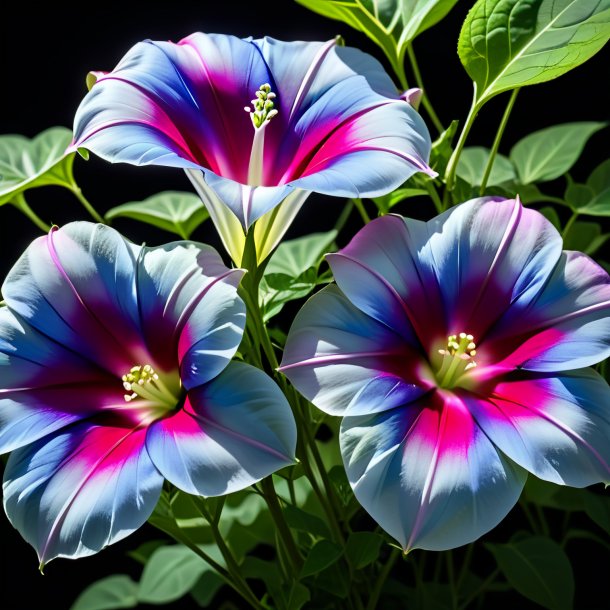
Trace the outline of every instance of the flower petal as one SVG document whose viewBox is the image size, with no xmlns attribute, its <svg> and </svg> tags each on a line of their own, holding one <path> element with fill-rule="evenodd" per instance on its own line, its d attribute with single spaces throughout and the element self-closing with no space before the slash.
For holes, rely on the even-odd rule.
<svg viewBox="0 0 610 610">
<path fill-rule="evenodd" d="M 498 383 L 487 398 L 464 394 L 463 398 L 481 427 L 496 446 L 517 463 L 540 478 L 560 484 L 581 487 L 602 481 L 610 483 L 610 410 L 610 389 L 602 377 L 589 368 L 552 377 L 532 377 Z"/>
<path fill-rule="evenodd" d="M 190 391 L 184 408 L 169 418 L 156 421 L 150 428 L 147 438 L 147 448 L 155 465 L 169 481 L 188 493 L 212 496 L 227 494 L 244 488 L 285 466 L 293 464 L 296 445 L 296 427 L 291 410 L 283 394 L 271 379 L 258 369 L 242 363 L 232 363 L 211 382 Z"/>
<path fill-rule="evenodd" d="M 523 311 L 543 288 L 561 255 L 561 237 L 552 224 L 536 211 L 523 208 L 518 200 L 494 200 L 490 198 L 478 198 L 460 205 L 429 222 L 430 254 L 438 276 L 444 303 L 449 313 L 450 332 L 466 332 L 474 335 L 477 344 L 481 344 L 489 329 L 508 307 Z"/>
<path fill-rule="evenodd" d="M 128 535 L 140 527 L 152 513 L 161 491 L 163 478 L 154 467 L 144 448 L 145 429 L 116 427 L 102 423 L 79 423 L 64 432 L 43 439 L 11 454 L 6 468 L 3 488 L 5 509 L 10 520 L 28 542 L 37 550 L 42 565 L 57 557 L 77 558 L 93 554 Z"/>
<path fill-rule="evenodd" d="M 436 275 L 432 265 L 423 265 L 419 259 L 426 256 L 428 232 L 426 223 L 397 216 L 389 215 L 374 220 L 363 227 L 347 246 L 338 252 L 326 256 L 337 284 L 352 303 L 362 311 L 381 323 L 387 325 L 413 345 L 421 344 L 427 353 L 436 342 L 446 339 L 445 313 Z"/>
<path fill-rule="evenodd" d="M 143 330 L 150 353 L 155 355 L 157 365 L 170 371 L 178 359 L 181 363 L 181 371 L 184 385 L 188 388 L 206 382 L 223 369 L 235 353 L 241 340 L 245 323 L 245 306 L 237 294 L 237 286 L 244 272 L 240 269 L 228 269 L 216 251 L 211 247 L 191 242 L 177 242 L 163 246 L 144 250 L 138 265 L 137 289 Z"/>
<path fill-rule="evenodd" d="M 138 165 L 153 164 L 187 168 L 206 168 L 240 182 L 246 182 L 253 129 L 244 107 L 260 85 L 270 81 L 270 75 L 257 47 L 249 41 L 230 36 L 196 33 L 177 43 L 148 41 L 135 45 L 112 72 L 100 78 L 80 105 L 75 118 L 75 148 L 84 147 L 107 160 L 127 162 Z"/>
<path fill-rule="evenodd" d="M 487 532 L 501 521 L 518 499 L 526 478 L 525 472 L 500 454 L 475 422 L 463 404 L 452 395 L 436 393 L 404 408 L 367 416 L 343 418 L 341 429 L 341 449 L 347 474 L 357 499 L 376 521 L 408 551 L 412 549 L 445 550 L 471 542 Z"/>
<path fill-rule="evenodd" d="M 512 307 L 498 323 L 494 333 L 490 337 L 490 349 L 504 356 L 498 367 L 521 368 L 534 371 L 549 372 L 568 370 L 592 365 L 610 356 L 610 277 L 606 271 L 584 254 L 577 252 L 564 252 L 561 257 L 552 275 L 535 299 L 526 309 Z"/>
<path fill-rule="evenodd" d="M 2 289 L 8 307 L 41 333 L 115 375 L 121 375 L 145 356 L 141 342 L 135 286 L 135 256 L 140 249 L 130 244 L 116 231 L 108 227 L 85 222 L 74 222 L 33 241 L 8 274 Z"/>
<path fill-rule="evenodd" d="M 333 415 L 368 413 L 390 409 L 414 400 L 428 390 L 428 384 L 421 381 L 416 366 L 420 356 L 414 356 L 399 335 L 355 308 L 336 286 L 328 286 L 309 300 L 297 315 L 290 331 L 280 369 L 302 394 L 322 410 Z"/>
<path fill-rule="evenodd" d="M 396 188 L 418 171 L 436 175 L 427 165 L 431 146 L 428 132 L 422 119 L 410 105 L 400 100 L 377 99 L 375 104 L 368 103 L 368 107 L 358 111 L 358 101 L 352 92 L 341 98 L 341 91 L 332 90 L 328 95 L 334 96 L 328 101 L 321 99 L 296 125 L 297 136 L 302 129 L 304 142 L 288 170 L 292 186 L 336 196 L 355 197 L 372 197 L 384 194 Z M 353 113 L 342 121 L 338 121 L 340 109 L 348 102 L 356 104 Z M 309 153 L 305 135 L 309 133 L 311 138 L 317 136 Z M 346 89 L 351 83 L 346 82 L 334 89 Z M 330 130 L 328 116 L 333 117 L 330 125 L 338 124 Z"/>
</svg>

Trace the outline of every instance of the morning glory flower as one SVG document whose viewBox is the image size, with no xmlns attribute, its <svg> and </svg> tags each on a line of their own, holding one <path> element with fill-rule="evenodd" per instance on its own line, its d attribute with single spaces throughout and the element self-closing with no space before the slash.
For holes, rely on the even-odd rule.
<svg viewBox="0 0 610 610">
<path fill-rule="evenodd" d="M 419 170 L 434 175 L 426 163 L 430 152 L 430 135 L 421 117 L 400 95 L 379 62 L 355 48 L 338 46 L 336 39 L 328 42 L 284 42 L 269 38 L 253 40 L 224 35 L 196 33 L 176 43 L 147 41 L 136 44 L 110 73 L 91 73 L 89 82 L 94 84 L 75 115 L 73 149 L 85 148 L 107 160 L 142 165 L 163 165 L 185 169 L 207 207 L 230 253 L 239 264 L 245 228 L 283 202 L 283 207 L 263 224 L 256 239 L 268 252 L 286 229 L 311 191 L 343 197 L 370 197 L 390 192 Z"/>
<path fill-rule="evenodd" d="M 165 479 L 189 493 L 213 497 L 242 489 L 295 460 L 296 429 L 292 414 L 282 392 L 261 370 L 231 360 L 242 338 L 246 308 L 236 292 L 243 270 L 226 268 L 215 249 L 191 242 L 179 242 L 155 248 L 135 246 L 110 227 L 77 221 L 34 241 L 9 273 L 1 290 L 7 306 L 0 308 L 0 453 L 12 451 L 4 473 L 4 507 L 13 525 L 37 551 L 42 565 L 55 557 L 73 558 L 90 555 L 128 535 L 145 522 L 155 507 Z"/>
<path fill-rule="evenodd" d="M 414 548 L 443 550 L 469 543 L 495 526 L 518 500 L 528 472 L 550 482 L 578 487 L 610 481 L 610 388 L 590 366 L 610 355 L 610 278 L 605 271 L 583 253 L 563 251 L 561 236 L 539 212 L 523 208 L 519 201 L 484 198 L 469 201 L 427 222 L 390 215 L 374 220 L 363 228 L 345 249 L 327 257 L 338 285 L 329 286 L 309 300 L 297 316 L 289 335 L 281 369 L 302 394 L 326 413 L 342 416 L 340 443 L 345 467 L 356 497 L 373 518 L 408 551 Z"/>
</svg>

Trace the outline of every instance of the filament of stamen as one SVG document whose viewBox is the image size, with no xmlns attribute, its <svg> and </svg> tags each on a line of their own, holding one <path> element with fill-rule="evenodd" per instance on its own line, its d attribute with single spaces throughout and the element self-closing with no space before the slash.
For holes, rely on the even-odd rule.
<svg viewBox="0 0 610 610">
<path fill-rule="evenodd" d="M 135 366 L 131 368 L 130 372 L 122 376 L 123 386 L 125 390 L 130 393 L 124 395 L 125 402 L 129 402 L 139 397 L 161 405 L 171 408 L 176 407 L 177 399 L 150 365 L 147 364 L 143 366 Z"/>
<path fill-rule="evenodd" d="M 458 335 L 449 335 L 447 342 L 447 348 L 438 350 L 443 357 L 441 365 L 436 375 L 440 387 L 445 388 L 450 388 L 455 386 L 457 381 L 462 375 L 466 371 L 476 366 L 476 362 L 472 359 L 476 354 L 476 347 L 473 336 L 463 332 Z"/>
<path fill-rule="evenodd" d="M 248 184 L 251 186 L 259 186 L 263 184 L 263 171 L 264 143 L 265 129 L 273 117 L 278 114 L 274 101 L 276 95 L 272 92 L 269 84 L 264 83 L 255 94 L 255 99 L 251 100 L 252 107 L 245 105 L 244 110 L 249 113 L 254 129 L 254 133 L 249 164 L 248 171 Z"/>
</svg>

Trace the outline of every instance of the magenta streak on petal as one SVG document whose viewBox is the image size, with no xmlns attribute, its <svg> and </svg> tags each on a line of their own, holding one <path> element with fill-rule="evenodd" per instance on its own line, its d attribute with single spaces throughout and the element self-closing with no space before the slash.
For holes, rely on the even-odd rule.
<svg viewBox="0 0 610 610">
<path fill-rule="evenodd" d="M 475 312 L 483 296 L 494 273 L 496 267 L 502 260 L 506 252 L 512 241 L 521 216 L 521 206 L 518 199 L 516 199 L 509 219 L 493 259 L 490 265 L 486 275 L 475 298 L 472 299 L 472 303 L 471 312 Z"/>
<path fill-rule="evenodd" d="M 87 432 L 87 439 L 91 441 L 85 446 L 81 445 L 75 452 L 71 452 L 57 467 L 56 472 L 78 457 L 84 457 L 83 461 L 90 464 L 88 471 L 70 495 L 55 517 L 43 549 L 40 554 L 40 559 L 43 564 L 46 552 L 58 527 L 63 523 L 69 509 L 78 494 L 92 477 L 101 473 L 104 469 L 97 470 L 100 465 L 134 433 L 145 434 L 145 427 L 137 427 L 130 430 L 100 456 L 96 451 L 92 459 L 85 454 L 86 450 L 93 446 L 97 435 L 108 436 L 108 433 L 114 433 L 119 429 L 105 427 L 93 428 Z M 127 460 L 120 460 L 120 455 L 114 458 L 114 463 L 106 466 L 107 470 Z M 127 459 L 131 454 L 130 446 L 124 453 Z M 143 441 L 139 444 L 143 446 Z"/>
<path fill-rule="evenodd" d="M 195 411 L 188 398 L 184 408 L 185 413 L 190 416 L 204 428 L 205 426 L 212 427 L 226 434 L 234 437 L 246 444 L 257 448 L 284 461 L 293 462 L 292 458 L 283 454 L 276 450 L 253 438 L 244 435 L 236 431 L 226 427 L 200 413 Z"/>
<path fill-rule="evenodd" d="M 317 154 L 321 151 L 328 140 L 339 130 L 351 122 L 372 111 L 392 103 L 396 103 L 396 100 L 391 100 L 385 99 L 347 117 L 337 125 L 333 126 L 326 135 L 316 138 L 314 146 L 301 154 L 297 154 L 291 162 L 282 176 L 278 181 L 278 185 L 282 185 L 315 172 L 310 171 L 309 165 Z M 340 154 L 345 155 L 352 151 L 348 148 L 341 149 L 330 157 L 334 157 Z"/>
<path fill-rule="evenodd" d="M 243 274 L 242 269 L 229 269 L 228 271 L 216 277 L 202 290 L 191 299 L 184 308 L 176 324 L 175 331 L 180 333 L 180 337 L 178 341 L 178 357 L 181 364 L 182 359 L 186 353 L 199 339 L 198 337 L 192 337 L 189 332 L 188 319 L 191 315 L 197 306 L 214 286 L 228 277 L 236 273 Z M 189 346 L 184 348 L 185 344 Z"/>
<path fill-rule="evenodd" d="M 415 331 L 415 337 L 418 341 L 419 347 L 423 348 L 420 337 L 426 337 L 425 332 L 422 336 L 419 332 L 423 332 L 427 329 L 422 328 L 418 328 L 418 320 L 411 310 L 406 302 L 402 299 L 400 295 L 387 279 L 378 272 L 359 260 L 347 254 L 343 251 L 327 255 L 326 257 L 332 269 L 332 259 L 336 257 L 346 259 L 365 270 L 378 280 L 390 293 L 397 302 L 400 308 L 405 313 L 407 320 L 413 327 Z M 396 332 L 397 330 L 384 321 L 378 320 L 379 322 Z"/>
<path fill-rule="evenodd" d="M 517 398 L 513 399 L 505 395 L 496 394 L 492 394 L 489 399 L 490 401 L 500 412 L 504 416 L 502 421 L 508 421 L 515 429 L 519 433 L 518 426 L 514 424 L 513 417 L 508 413 L 506 408 L 502 408 L 496 401 L 499 401 L 508 407 L 514 405 L 520 408 L 531 412 L 533 417 L 537 416 L 547 421 L 562 431 L 568 436 L 585 446 L 598 461 L 605 470 L 610 474 L 610 467 L 596 449 L 589 444 L 585 439 L 569 427 L 556 419 L 551 415 L 532 405 L 540 401 L 548 400 L 548 396 L 543 393 L 538 397 L 533 396 L 537 389 L 535 385 L 527 382 L 521 384 L 527 386 L 527 395 L 525 400 L 521 402 Z M 513 382 L 514 385 L 519 382 Z"/>
<path fill-rule="evenodd" d="M 184 308 L 180 315 L 175 327 L 177 332 L 181 332 L 186 320 L 193 312 L 195 308 L 203 299 L 207 295 L 211 288 L 228 277 L 234 274 L 243 274 L 242 269 L 229 269 L 229 270 L 214 278 L 199 292 L 194 295 Z"/>
<path fill-rule="evenodd" d="M 231 159 L 229 167 L 233 169 L 239 167 L 238 159 L 244 154 L 243 151 L 236 151 L 234 140 L 227 126 L 226 119 L 223 110 L 223 106 L 221 98 L 216 89 L 216 87 L 204 59 L 200 54 L 198 49 L 188 38 L 180 41 L 178 45 L 187 47 L 192 50 L 201 66 L 209 85 L 216 109 L 224 134 L 223 142 L 228 147 Z M 209 168 L 217 173 L 231 178 L 239 182 L 246 182 L 239 176 L 229 176 L 227 172 L 221 173 L 217 169 Z M 255 92 L 247 92 L 248 95 Z"/>
<path fill-rule="evenodd" d="M 50 256 L 57 269 L 60 273 L 72 291 L 78 302 L 86 312 L 91 320 L 95 322 L 97 327 L 101 329 L 106 337 L 110 338 L 117 347 L 119 354 L 125 352 L 125 347 L 119 343 L 115 336 L 103 325 L 92 311 L 88 307 L 82 299 L 63 267 L 58 257 L 52 237 L 57 227 L 53 227 L 47 237 L 47 245 Z M 117 364 L 121 371 L 125 368 L 123 363 L 119 364 L 115 360 L 114 364 Z M 111 363 L 103 363 L 106 365 Z M 115 373 L 118 371 L 110 371 Z"/>
<path fill-rule="evenodd" d="M 496 364 L 501 367 L 503 366 L 516 367 L 526 366 L 528 361 L 537 357 L 555 345 L 559 344 L 568 333 L 552 326 L 539 331 L 537 331 L 514 349 L 515 350 Z"/>
<path fill-rule="evenodd" d="M 336 39 L 332 39 L 323 45 L 319 50 L 313 60 L 301 84 L 293 102 L 289 115 L 289 122 L 291 122 L 294 116 L 296 111 L 312 85 L 319 69 L 331 49 L 335 47 L 337 43 Z"/>
<path fill-rule="evenodd" d="M 447 453 L 455 454 L 460 452 L 462 459 L 467 459 L 467 445 L 464 441 L 472 441 L 474 434 L 474 426 L 471 417 L 467 417 L 471 422 L 469 439 L 465 439 L 463 421 L 453 422 L 454 425 L 449 426 L 448 421 L 451 415 L 457 415 L 459 410 L 464 417 L 468 412 L 455 396 L 445 395 L 440 410 L 440 420 L 435 432 L 432 428 L 423 432 L 424 436 L 436 437 L 432 461 L 428 470 L 417 515 L 408 541 L 405 547 L 407 551 L 411 549 L 420 530 L 425 516 L 425 507 L 429 505 L 432 488 L 441 456 Z M 421 423 L 426 428 L 426 421 Z M 408 435 L 413 429 L 412 425 Z"/>
<path fill-rule="evenodd" d="M 297 368 L 303 366 L 309 366 L 324 365 L 353 360 L 361 358 L 375 357 L 398 356 L 402 354 L 402 351 L 396 350 L 391 351 L 359 352 L 344 354 L 331 354 L 323 356 L 318 356 L 311 358 L 301 360 L 298 362 L 288 364 L 280 366 L 277 370 L 282 372 L 289 369 Z"/>
</svg>

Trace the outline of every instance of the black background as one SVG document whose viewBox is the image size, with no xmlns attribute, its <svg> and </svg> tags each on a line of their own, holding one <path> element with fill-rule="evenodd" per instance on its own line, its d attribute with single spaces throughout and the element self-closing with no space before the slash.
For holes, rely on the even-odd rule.
<svg viewBox="0 0 610 610">
<path fill-rule="evenodd" d="M 369 40 L 341 23 L 329 21 L 288 0 L 249 3 L 226 0 L 219 2 L 172 0 L 165 2 L 83 2 L 74 9 L 61 2 L 39 6 L 23 0 L 14 0 L 0 14 L 0 133 L 17 133 L 31 137 L 53 125 L 71 126 L 75 109 L 86 91 L 84 81 L 88 70 L 110 70 L 133 44 L 146 38 L 175 41 L 197 30 L 258 37 L 268 35 L 281 39 L 326 40 L 340 33 L 348 44 L 365 49 L 383 61 L 383 57 Z M 146 528 L 97 556 L 77 561 L 58 560 L 47 566 L 45 577 L 38 574 L 35 553 L 0 515 L 0 603 L 1 610 L 67 609 L 79 591 L 89 582 L 122 570 L 137 575 L 140 567 L 124 555 L 153 532 Z M 533 130 L 567 121 L 608 119 L 610 104 L 608 62 L 610 55 L 607 48 L 584 65 L 550 83 L 527 88 L 520 93 L 500 150 L 507 154 L 512 144 Z M 461 0 L 448 18 L 416 40 L 415 47 L 427 91 L 443 123 L 465 118 L 471 98 L 471 85 L 457 57 L 456 47 L 460 26 L 472 1 Z M 88 164 L 77 157 L 75 168 L 77 181 L 99 211 L 169 189 L 190 190 L 190 184 L 180 170 L 110 165 L 92 157 Z M 608 555 L 598 555 L 595 545 L 583 543 L 568 549 L 577 574 L 577 608 L 605 608 Z M 9 205 L 0 209 L 0 278 L 4 276 L 24 248 L 39 233 L 36 228 Z M 60 223 L 88 216 L 71 194 L 52 187 L 32 192 L 27 199 L 45 221 Z M 313 196 L 288 236 L 332 227 L 342 201 Z M 468 144 L 490 146 L 507 98 L 506 93 L 488 104 L 475 123 Z M 574 171 L 574 178 L 584 180 L 592 168 L 607 157 L 608 131 L 594 135 Z M 173 238 L 161 231 L 145 229 L 125 220 L 114 225 L 134 241 L 145 239 L 150 246 Z M 520 522 L 511 516 L 489 539 L 506 540 Z M 494 607 L 526 607 L 523 598 L 507 594 L 494 600 Z M 209 222 L 194 233 L 194 238 L 219 246 L 212 226 Z M 404 213 L 423 216 L 429 211 L 416 204 Z M 478 553 L 484 572 L 490 557 L 482 548 Z M 186 599 L 171 606 L 184 609 L 194 607 Z"/>
</svg>

